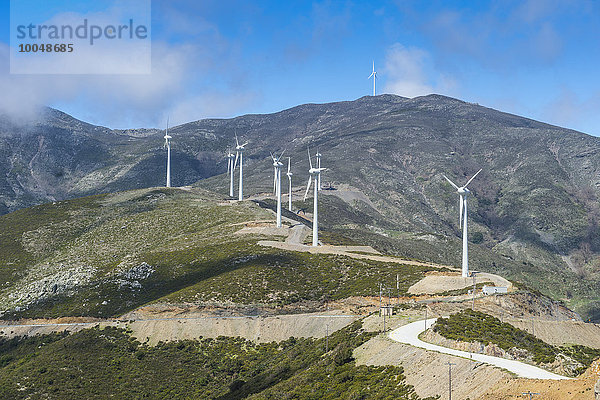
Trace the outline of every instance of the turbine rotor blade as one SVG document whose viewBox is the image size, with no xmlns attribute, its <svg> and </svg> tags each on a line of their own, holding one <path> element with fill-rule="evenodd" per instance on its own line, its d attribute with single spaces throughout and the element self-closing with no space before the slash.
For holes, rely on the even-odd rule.
<svg viewBox="0 0 600 400">
<path fill-rule="evenodd" d="M 277 159 L 277 161 L 279 161 L 285 152 L 286 150 L 285 148 L 283 151 Z"/>
<path fill-rule="evenodd" d="M 236 152 L 235 162 L 233 170 L 234 168 L 234 171 L 237 166 L 239 154 L 239 152 Z"/>
<path fill-rule="evenodd" d="M 235 133 L 236 145 L 237 146 L 239 146 L 239 141 L 238 140 L 237 133 Z"/>
<path fill-rule="evenodd" d="M 310 168 L 312 169 L 313 168 L 311 159 L 310 152 L 309 148 L 307 148 L 308 155 Z"/>
<path fill-rule="evenodd" d="M 472 177 L 463 187 L 464 188 L 468 186 L 473 180 L 482 170 L 481 168 L 477 173 L 475 173 Z"/>
<path fill-rule="evenodd" d="M 459 187 L 455 184 L 448 178 L 444 175 L 443 176 L 455 189 L 459 190 Z"/>
<path fill-rule="evenodd" d="M 291 163 L 291 157 L 288 157 L 288 168 L 287 172 L 288 174 L 290 173 Z"/>
<path fill-rule="evenodd" d="M 307 188 L 304 196 L 304 199 L 305 201 L 308 195 L 308 191 L 309 192 L 312 180 L 312 176 L 313 175 L 309 176 L 309 179 L 307 184 Z"/>
<path fill-rule="evenodd" d="M 273 194 L 276 194 L 277 184 L 277 169 L 278 168 L 274 167 L 274 171 L 273 188 Z"/>
</svg>

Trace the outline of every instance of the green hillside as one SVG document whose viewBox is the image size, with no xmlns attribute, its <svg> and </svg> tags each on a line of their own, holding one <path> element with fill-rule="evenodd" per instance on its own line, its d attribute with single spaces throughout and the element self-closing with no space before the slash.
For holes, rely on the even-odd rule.
<svg viewBox="0 0 600 400">
<path fill-rule="evenodd" d="M 230 400 L 246 398 L 257 399 L 281 398 L 282 390 L 298 399 L 395 399 L 418 400 L 413 388 L 405 383 L 402 367 L 378 367 L 356 366 L 352 358 L 352 351 L 374 335 L 362 331 L 359 321 L 339 331 L 329 337 L 329 351 L 325 353 L 325 340 L 301 339 L 292 338 L 281 343 L 257 344 L 237 338 L 224 338 L 164 343 L 152 347 L 139 343 L 121 330 L 114 328 L 84 330 L 67 336 L 57 334 L 10 340 L 0 339 L 0 397 L 4 399 L 73 399 L 77 398 L 94 399 L 117 398 L 187 399 L 192 398 Z"/>
<path fill-rule="evenodd" d="M 21 210 L 0 217 L 0 222 L 4 228 L 0 234 L 0 309 L 4 310 L 4 318 L 81 316 L 108 317 L 121 315 L 142 305 L 154 302 L 207 304 L 250 305 L 272 309 L 300 306 L 304 309 L 318 307 L 326 301 L 358 295 L 376 295 L 380 281 L 394 282 L 396 274 L 401 274 L 401 292 L 419 280 L 429 268 L 355 259 L 339 256 L 291 252 L 257 245 L 260 239 L 283 239 L 283 237 L 235 233 L 247 224 L 274 223 L 274 214 L 251 202 L 231 203 L 223 202 L 211 193 L 198 189 L 192 190 L 153 188 L 51 203 Z"/>
</svg>

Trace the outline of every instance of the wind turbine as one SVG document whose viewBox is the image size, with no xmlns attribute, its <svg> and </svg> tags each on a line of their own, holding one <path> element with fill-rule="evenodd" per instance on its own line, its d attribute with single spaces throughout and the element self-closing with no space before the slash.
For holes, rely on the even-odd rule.
<svg viewBox="0 0 600 400">
<path fill-rule="evenodd" d="M 165 142 L 163 146 L 163 148 L 167 148 L 167 156 L 166 177 L 166 187 L 171 187 L 171 172 L 170 174 L 171 155 L 170 140 L 172 137 L 168 135 L 169 119 L 168 117 L 167 122 L 166 131 L 164 136 Z"/>
<path fill-rule="evenodd" d="M 444 177 L 457 191 L 460 197 L 459 200 L 459 206 L 460 210 L 459 223 L 461 226 L 463 236 L 462 241 L 462 277 L 469 277 L 468 258 L 468 241 L 467 218 L 467 195 L 471 192 L 466 188 L 482 170 L 481 168 L 477 173 L 472 176 L 464 186 L 459 187 L 444 175 Z"/>
<path fill-rule="evenodd" d="M 289 188 L 288 205 L 288 210 L 292 212 L 292 177 L 293 175 L 291 171 L 291 159 L 292 158 L 288 157 L 288 169 L 286 175 L 288 179 Z"/>
<path fill-rule="evenodd" d="M 284 165 L 279 161 L 285 151 L 285 149 L 280 156 L 276 158 L 271 152 L 271 155 L 273 162 L 275 177 L 275 192 L 277 199 L 277 227 L 282 227 L 281 216 L 281 204 L 282 200 L 281 195 L 282 191 L 281 190 L 281 167 Z"/>
<path fill-rule="evenodd" d="M 241 201 L 243 200 L 243 152 L 248 142 L 244 143 L 245 144 L 240 145 L 236 134 L 235 136 L 236 140 L 236 156 L 234 166 L 235 171 L 239 157 L 240 168 L 239 185 L 239 195 L 238 200 Z"/>
<path fill-rule="evenodd" d="M 310 150 L 308 150 L 308 155 L 310 167 L 309 172 L 309 178 L 304 198 L 305 201 L 307 196 L 314 176 L 314 183 L 315 181 L 314 190 L 313 221 L 313 225 L 312 246 L 318 246 L 318 180 L 321 172 L 327 168 L 320 168 L 322 167 L 313 168 L 313 167 L 310 155 Z"/>
<path fill-rule="evenodd" d="M 371 74 L 368 78 L 369 80 L 372 76 L 373 78 L 373 96 L 377 95 L 376 94 L 376 84 L 377 72 L 375 71 L 374 64 L 374 60 L 373 63 L 373 69 Z"/>
<path fill-rule="evenodd" d="M 236 156 L 232 153 L 230 149 L 229 148 L 227 152 L 228 164 L 228 172 L 230 179 L 229 194 L 230 198 L 234 196 L 234 160 Z"/>
<path fill-rule="evenodd" d="M 320 168 L 321 166 L 321 156 L 322 156 L 317 147 L 317 152 L 315 156 L 316 158 L 317 168 Z M 321 183 L 321 177 L 319 173 L 317 182 L 318 190 L 320 191 L 322 190 Z"/>
</svg>

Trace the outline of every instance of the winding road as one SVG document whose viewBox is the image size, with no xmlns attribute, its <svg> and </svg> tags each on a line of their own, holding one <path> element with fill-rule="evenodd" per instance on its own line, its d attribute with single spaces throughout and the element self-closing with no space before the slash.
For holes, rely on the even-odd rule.
<svg viewBox="0 0 600 400">
<path fill-rule="evenodd" d="M 465 352 L 432 344 L 422 341 L 418 338 L 419 334 L 423 332 L 434 324 L 437 318 L 433 318 L 426 321 L 423 320 L 407 324 L 396 329 L 389 333 L 389 337 L 393 340 L 398 342 L 425 349 L 464 358 L 471 359 L 505 369 L 523 378 L 556 380 L 571 379 L 522 362 L 482 354 Z"/>
</svg>

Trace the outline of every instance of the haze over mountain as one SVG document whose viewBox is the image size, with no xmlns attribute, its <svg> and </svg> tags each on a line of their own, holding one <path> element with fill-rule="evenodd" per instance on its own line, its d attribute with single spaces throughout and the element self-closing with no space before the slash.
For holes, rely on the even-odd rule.
<svg viewBox="0 0 600 400">
<path fill-rule="evenodd" d="M 599 319 L 600 241 L 598 234 L 600 211 L 597 204 L 600 182 L 599 138 L 438 95 L 409 99 L 388 94 L 345 102 L 303 105 L 269 115 L 247 115 L 231 119 L 196 121 L 173 128 L 173 186 L 189 185 L 208 177 L 197 184 L 226 195 L 226 165 L 225 150 L 234 143 L 234 134 L 250 142 L 245 153 L 248 194 L 271 191 L 272 167 L 268 153 L 285 151 L 292 159 L 294 186 L 300 189 L 308 178 L 307 146 L 318 147 L 323 156 L 324 183 L 340 190 L 325 191 L 339 196 L 324 196 L 324 228 L 406 255 L 433 261 L 458 263 L 458 196 L 441 175 L 445 174 L 460 185 L 481 167 L 484 171 L 470 184 L 469 213 L 474 268 L 506 274 L 557 298 L 564 300 L 585 316 Z M 5 118 L 0 121 L 0 212 L 4 213 L 43 202 L 127 189 L 164 185 L 165 156 L 161 130 L 118 131 L 86 124 L 58 111 L 47 109 L 39 122 L 19 127 Z"/>
</svg>

